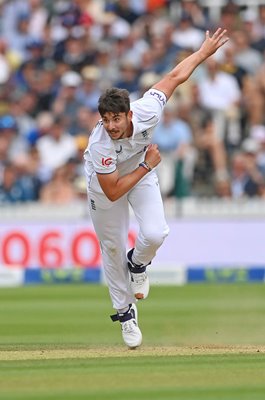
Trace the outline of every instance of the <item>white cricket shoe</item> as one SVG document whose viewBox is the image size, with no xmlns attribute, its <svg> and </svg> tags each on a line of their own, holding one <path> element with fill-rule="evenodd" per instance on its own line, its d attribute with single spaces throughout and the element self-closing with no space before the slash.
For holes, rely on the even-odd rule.
<svg viewBox="0 0 265 400">
<path fill-rule="evenodd" d="M 114 321 L 120 320 L 119 321 L 121 325 L 123 339 L 126 345 L 131 349 L 135 349 L 135 348 L 140 346 L 142 342 L 142 334 L 139 327 L 138 328 L 137 313 L 137 309 L 135 304 L 130 304 L 129 306 L 129 310 L 125 313 L 118 313 L 110 317 Z"/>
<path fill-rule="evenodd" d="M 130 284 L 135 297 L 138 300 L 146 299 L 149 293 L 149 280 L 148 276 L 146 272 L 146 266 L 139 266 L 134 264 L 132 260 L 132 254 L 134 249 L 132 249 L 128 252 L 127 256 L 128 262 L 128 266 L 130 273 L 131 281 L 130 279 Z"/>
</svg>

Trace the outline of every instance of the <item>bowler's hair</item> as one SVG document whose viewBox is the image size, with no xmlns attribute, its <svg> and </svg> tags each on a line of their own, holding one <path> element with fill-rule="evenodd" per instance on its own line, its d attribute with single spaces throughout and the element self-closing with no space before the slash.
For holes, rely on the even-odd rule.
<svg viewBox="0 0 265 400">
<path fill-rule="evenodd" d="M 107 89 L 100 97 L 98 103 L 98 110 L 100 115 L 103 116 L 107 113 L 110 112 L 115 114 L 123 112 L 127 115 L 130 110 L 130 104 L 129 93 L 126 89 L 112 88 L 111 89 Z"/>
</svg>

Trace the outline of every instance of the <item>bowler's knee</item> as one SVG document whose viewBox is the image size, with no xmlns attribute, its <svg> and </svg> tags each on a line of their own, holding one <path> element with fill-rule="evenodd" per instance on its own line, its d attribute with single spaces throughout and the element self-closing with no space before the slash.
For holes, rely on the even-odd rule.
<svg viewBox="0 0 265 400">
<path fill-rule="evenodd" d="M 161 246 L 165 239 L 168 235 L 169 231 L 169 229 L 167 226 L 160 230 L 154 229 L 146 230 L 144 233 L 144 237 L 149 246 L 155 247 L 157 248 Z"/>
</svg>

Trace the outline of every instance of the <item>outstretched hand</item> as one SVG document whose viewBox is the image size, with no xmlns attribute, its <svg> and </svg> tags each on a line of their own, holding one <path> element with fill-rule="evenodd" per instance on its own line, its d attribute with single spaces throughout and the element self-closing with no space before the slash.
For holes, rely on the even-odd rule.
<svg viewBox="0 0 265 400">
<path fill-rule="evenodd" d="M 200 49 L 200 50 L 204 55 L 205 59 L 206 58 L 210 56 L 215 53 L 217 49 L 224 45 L 229 39 L 226 34 L 227 30 L 226 29 L 218 28 L 214 34 L 210 37 L 210 33 L 207 29 L 206 33 L 206 37 Z"/>
<path fill-rule="evenodd" d="M 217 49 L 226 43 L 230 39 L 226 36 L 227 30 L 226 29 L 218 28 L 214 34 L 210 37 L 209 31 L 206 31 L 206 37 L 199 50 L 193 53 L 183 60 L 174 68 L 168 73 L 157 83 L 152 87 L 161 91 L 166 95 L 167 99 L 169 99 L 178 85 L 179 85 L 186 81 L 190 76 L 197 66 L 207 59 L 210 56 L 215 53 Z"/>
</svg>

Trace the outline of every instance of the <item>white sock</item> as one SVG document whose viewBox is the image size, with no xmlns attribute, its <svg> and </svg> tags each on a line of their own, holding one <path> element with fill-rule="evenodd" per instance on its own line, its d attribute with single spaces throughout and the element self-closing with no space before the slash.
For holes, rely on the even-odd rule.
<svg viewBox="0 0 265 400">
<path fill-rule="evenodd" d="M 141 267 L 142 265 L 142 264 L 137 262 L 135 259 L 134 254 L 132 254 L 132 261 L 134 266 L 137 267 Z"/>
</svg>

